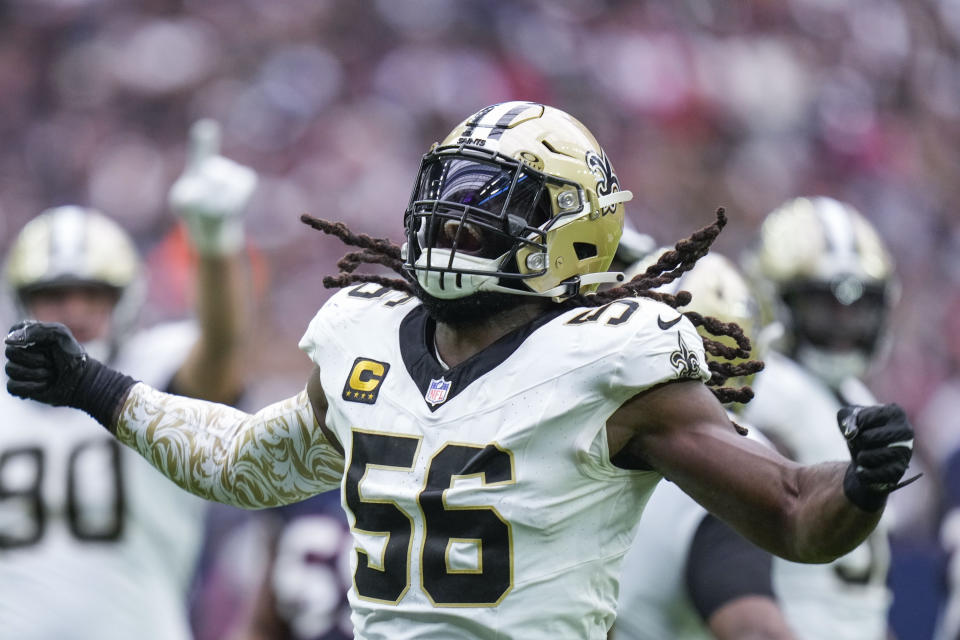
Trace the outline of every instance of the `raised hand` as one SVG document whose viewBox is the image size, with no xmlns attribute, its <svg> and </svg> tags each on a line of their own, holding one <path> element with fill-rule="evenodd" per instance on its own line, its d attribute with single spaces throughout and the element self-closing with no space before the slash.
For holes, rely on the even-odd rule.
<svg viewBox="0 0 960 640">
<path fill-rule="evenodd" d="M 915 480 L 918 476 L 902 483 L 900 481 L 909 465 L 912 454 L 914 432 L 902 408 L 897 403 L 864 407 L 860 406 L 843 407 L 837 414 L 838 426 L 846 439 L 851 456 L 851 462 L 844 479 L 844 490 L 847 497 L 856 505 L 868 511 L 875 511 L 882 508 L 889 493 Z"/>
<path fill-rule="evenodd" d="M 215 120 L 203 119 L 194 123 L 189 132 L 188 153 L 185 170 L 172 186 L 168 196 L 170 206 L 186 223 L 192 243 L 201 255 L 227 255 L 240 250 L 244 242 L 242 214 L 257 184 L 257 175 L 255 171 L 220 155 L 221 127 Z"/>
</svg>

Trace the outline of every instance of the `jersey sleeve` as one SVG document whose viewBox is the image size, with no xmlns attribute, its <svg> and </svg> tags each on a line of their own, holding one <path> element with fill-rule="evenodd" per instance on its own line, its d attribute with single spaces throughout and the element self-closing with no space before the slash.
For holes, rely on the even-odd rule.
<svg viewBox="0 0 960 640">
<path fill-rule="evenodd" d="M 323 368 L 333 355 L 331 350 L 335 349 L 342 354 L 351 341 L 367 341 L 371 335 L 383 331 L 392 321 L 404 316 L 410 308 L 405 304 L 413 298 L 408 294 L 377 285 L 362 284 L 358 286 L 341 289 L 327 300 L 312 319 L 298 345 L 314 363 Z"/>
<path fill-rule="evenodd" d="M 341 290 L 329 299 L 318 311 L 310 322 L 298 345 L 315 364 L 320 365 L 324 360 L 324 352 L 335 343 L 334 336 L 343 330 L 349 316 L 348 311 L 344 308 L 347 291 Z"/>
<path fill-rule="evenodd" d="M 667 382 L 685 379 L 707 381 L 710 377 L 703 342 L 693 325 L 687 318 L 666 305 L 654 303 L 639 311 L 634 333 L 624 344 L 617 357 L 614 371 L 611 376 L 612 394 L 619 399 L 624 401 L 639 392 Z"/>
<path fill-rule="evenodd" d="M 250 509 L 273 507 L 292 503 L 338 487 L 344 471 L 344 456 L 327 438 L 317 422 L 306 390 L 287 400 L 269 405 L 255 414 L 248 414 L 224 405 L 163 393 L 139 382 L 131 388 L 117 423 L 116 435 L 119 440 L 139 453 L 164 475 L 185 490 L 203 498 Z"/>
</svg>

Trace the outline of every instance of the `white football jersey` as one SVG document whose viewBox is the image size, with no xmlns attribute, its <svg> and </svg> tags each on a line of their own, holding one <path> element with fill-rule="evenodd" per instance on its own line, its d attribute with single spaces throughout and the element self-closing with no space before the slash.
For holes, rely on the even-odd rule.
<svg viewBox="0 0 960 640">
<path fill-rule="evenodd" d="M 204 502 L 178 488 L 133 451 L 119 444 L 104 428 L 86 414 L 71 408 L 58 408 L 16 398 L 2 390 L 0 394 L 0 583 L 0 636 L 13 639 L 176 640 L 190 638 L 185 596 L 201 540 Z M 184 360 L 196 337 L 196 328 L 186 323 L 173 323 L 142 332 L 125 342 L 115 362 L 117 368 L 142 381 L 164 388 Z"/>
<path fill-rule="evenodd" d="M 594 309 L 557 310 L 506 336 L 457 366 L 446 370 L 433 354 L 431 325 L 424 308 L 413 298 L 371 284 L 340 291 L 316 314 L 299 346 L 319 365 L 328 405 L 326 423 L 345 448 L 347 465 L 341 497 L 354 536 L 352 616 L 358 638 L 369 640 L 509 638 L 555 638 L 604 639 L 614 618 L 620 561 L 630 545 L 644 504 L 660 477 L 658 473 L 621 470 L 609 461 L 605 424 L 614 411 L 639 391 L 672 379 L 707 379 L 702 342 L 694 327 L 674 310 L 651 300 L 627 299 Z"/>
<path fill-rule="evenodd" d="M 822 564 L 798 564 L 774 558 L 774 585 L 788 622 L 802 640 L 880 640 L 887 637 L 888 611 L 892 598 L 885 584 L 891 560 L 886 523 L 882 520 L 874 532 L 857 548 L 832 563 Z M 837 424 L 836 414 L 843 404 L 874 404 L 875 400 L 864 386 L 853 380 L 846 381 L 841 391 L 843 398 L 786 356 L 773 352 L 765 357 L 766 368 L 754 380 L 755 398 L 745 406 L 745 420 L 762 430 L 786 455 L 803 464 L 849 460 L 849 451 Z"/>
<path fill-rule="evenodd" d="M 685 575 L 690 549 L 699 526 L 709 512 L 671 482 L 664 481 L 657 486 L 646 506 L 636 536 L 636 542 L 624 557 L 614 640 L 710 640 L 714 637 L 694 605 L 688 592 Z M 748 437 L 769 444 L 755 429 L 749 428 Z"/>
</svg>

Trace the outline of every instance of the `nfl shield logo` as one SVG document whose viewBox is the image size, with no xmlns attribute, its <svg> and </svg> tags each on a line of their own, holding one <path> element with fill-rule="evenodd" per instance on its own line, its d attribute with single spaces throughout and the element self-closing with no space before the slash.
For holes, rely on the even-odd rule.
<svg viewBox="0 0 960 640">
<path fill-rule="evenodd" d="M 432 379 L 425 395 L 425 400 L 432 405 L 438 405 L 443 403 L 447 398 L 451 384 L 442 377 L 439 379 Z"/>
</svg>

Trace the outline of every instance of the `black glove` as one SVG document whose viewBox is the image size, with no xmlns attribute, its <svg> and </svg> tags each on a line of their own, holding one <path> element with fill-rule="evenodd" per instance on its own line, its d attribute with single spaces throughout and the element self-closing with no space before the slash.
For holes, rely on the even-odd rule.
<svg viewBox="0 0 960 640">
<path fill-rule="evenodd" d="M 56 406 L 69 406 L 84 410 L 109 429 L 113 428 L 113 418 L 126 396 L 127 391 L 137 382 L 89 357 L 67 328 L 63 324 L 28 321 L 14 324 L 5 340 L 7 390 L 12 395 Z"/>
<path fill-rule="evenodd" d="M 900 482 L 909 465 L 912 454 L 914 432 L 902 408 L 896 404 L 844 407 L 838 411 L 837 418 L 840 429 L 846 439 L 851 456 L 851 461 L 844 478 L 844 492 L 849 500 L 865 511 L 876 511 L 882 508 L 889 493 L 917 479 L 919 475 L 905 482 Z"/>
</svg>

